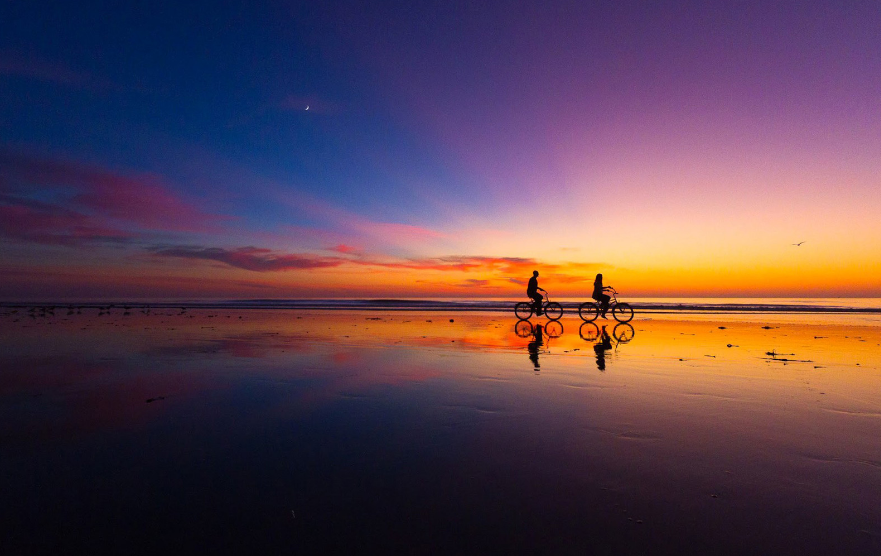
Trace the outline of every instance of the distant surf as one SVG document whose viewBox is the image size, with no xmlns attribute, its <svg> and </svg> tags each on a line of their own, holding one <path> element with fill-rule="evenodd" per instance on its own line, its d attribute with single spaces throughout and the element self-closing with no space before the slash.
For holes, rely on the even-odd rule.
<svg viewBox="0 0 881 556">
<path fill-rule="evenodd" d="M 51 307 L 60 308 L 164 308 L 264 310 L 339 310 L 362 311 L 462 311 L 511 312 L 518 299 L 392 299 L 249 299 L 227 300 L 97 301 L 42 303 L 0 303 L 0 307 L 9 308 Z M 637 312 L 649 313 L 881 313 L 881 298 L 691 298 L 630 298 L 625 300 L 632 305 Z M 557 299 L 567 312 L 576 311 L 584 300 Z"/>
</svg>

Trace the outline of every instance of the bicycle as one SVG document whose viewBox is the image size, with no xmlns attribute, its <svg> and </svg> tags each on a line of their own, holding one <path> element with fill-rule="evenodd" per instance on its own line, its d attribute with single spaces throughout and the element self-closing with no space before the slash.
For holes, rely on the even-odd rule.
<svg viewBox="0 0 881 556">
<path fill-rule="evenodd" d="M 609 287 L 608 289 L 612 294 L 612 299 L 610 300 L 609 309 L 615 319 L 620 322 L 628 322 L 633 319 L 634 313 L 633 309 L 627 302 L 619 302 L 617 299 L 618 292 L 613 288 Z M 579 315 L 585 322 L 591 322 L 597 319 L 600 313 L 600 304 L 596 301 L 589 301 L 579 305 Z"/>
<path fill-rule="evenodd" d="M 560 319 L 563 314 L 563 308 L 559 303 L 550 301 L 547 292 L 543 293 L 544 298 L 542 305 L 543 312 L 549 319 L 554 321 Z M 515 306 L 515 314 L 519 320 L 527 320 L 533 315 L 534 309 L 532 302 L 518 302 Z"/>
</svg>

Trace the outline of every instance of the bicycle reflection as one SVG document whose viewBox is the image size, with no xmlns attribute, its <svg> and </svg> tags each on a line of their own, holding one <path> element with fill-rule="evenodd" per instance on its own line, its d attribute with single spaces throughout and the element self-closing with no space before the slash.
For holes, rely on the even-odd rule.
<svg viewBox="0 0 881 556">
<path fill-rule="evenodd" d="M 522 338 L 533 338 L 527 345 L 527 350 L 535 371 L 540 371 L 539 355 L 542 353 L 549 353 L 548 349 L 541 349 L 546 345 L 545 338 L 547 338 L 548 345 L 551 339 L 559 337 L 563 334 L 563 325 L 558 321 L 551 321 L 544 325 L 540 324 L 534 325 L 528 321 L 524 320 L 520 320 L 515 326 L 515 333 Z"/>
<path fill-rule="evenodd" d="M 629 323 L 619 323 L 614 327 L 610 336 L 605 325 L 601 328 L 592 322 L 584 322 L 579 329 L 579 334 L 582 339 L 589 342 L 594 342 L 594 349 L 597 367 L 601 371 L 605 371 L 606 367 L 606 352 L 613 350 L 612 338 L 616 339 L 615 352 L 620 344 L 625 344 L 631 341 L 635 335 L 635 331 Z"/>
</svg>

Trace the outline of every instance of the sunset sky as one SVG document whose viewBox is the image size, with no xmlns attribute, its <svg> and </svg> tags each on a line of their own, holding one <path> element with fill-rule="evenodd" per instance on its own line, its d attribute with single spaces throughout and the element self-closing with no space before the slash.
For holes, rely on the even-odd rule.
<svg viewBox="0 0 881 556">
<path fill-rule="evenodd" d="M 0 301 L 147 298 L 520 297 L 533 268 L 541 272 L 541 285 L 557 296 L 588 297 L 597 271 L 627 296 L 881 296 L 881 2 L 872 1 L 722 2 L 383 1 L 345 2 L 82 2 L 3 2 L 0 14 Z"/>
</svg>

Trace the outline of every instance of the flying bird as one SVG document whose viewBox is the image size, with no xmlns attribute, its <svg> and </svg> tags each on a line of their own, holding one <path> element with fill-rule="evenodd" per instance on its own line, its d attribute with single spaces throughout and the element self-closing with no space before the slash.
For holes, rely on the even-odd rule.
<svg viewBox="0 0 881 556">
<path fill-rule="evenodd" d="M 804 243 L 806 242 L 804 241 L 800 241 L 802 242 L 791 244 L 794 246 L 800 246 Z"/>
</svg>

